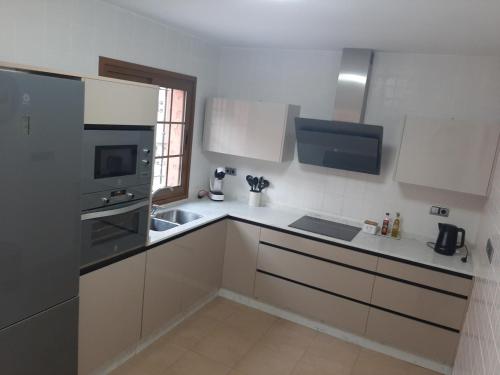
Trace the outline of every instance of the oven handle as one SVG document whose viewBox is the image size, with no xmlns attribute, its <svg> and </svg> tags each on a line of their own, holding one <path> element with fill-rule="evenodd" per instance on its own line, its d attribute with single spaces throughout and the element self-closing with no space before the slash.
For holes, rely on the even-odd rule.
<svg viewBox="0 0 500 375">
<path fill-rule="evenodd" d="M 81 219 L 82 221 L 99 218 L 112 216 L 127 213 L 135 210 L 142 207 L 149 205 L 149 201 L 144 201 L 129 206 L 111 210 L 102 211 L 87 213 L 81 215 Z"/>
</svg>

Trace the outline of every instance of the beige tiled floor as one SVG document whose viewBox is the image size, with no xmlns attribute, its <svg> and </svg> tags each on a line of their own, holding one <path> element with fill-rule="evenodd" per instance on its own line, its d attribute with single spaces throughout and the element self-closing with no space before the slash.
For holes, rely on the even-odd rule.
<svg viewBox="0 0 500 375">
<path fill-rule="evenodd" d="M 145 350 L 114 371 L 112 375 L 431 375 L 436 373 L 422 368 L 342 341 L 299 325 L 272 316 L 222 298 L 217 298 L 171 332 L 161 338 Z"/>
</svg>

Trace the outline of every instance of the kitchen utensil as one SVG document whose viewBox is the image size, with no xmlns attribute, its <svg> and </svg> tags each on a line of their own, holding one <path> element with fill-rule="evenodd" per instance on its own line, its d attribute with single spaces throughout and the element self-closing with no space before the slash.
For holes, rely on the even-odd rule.
<svg viewBox="0 0 500 375">
<path fill-rule="evenodd" d="M 246 178 L 246 180 L 249 185 L 251 189 L 252 192 L 254 190 L 253 185 L 253 176 L 249 175 L 247 175 Z"/>
<path fill-rule="evenodd" d="M 269 181 L 264 179 L 262 183 L 262 185 L 260 189 L 261 192 L 263 190 L 270 186 L 270 182 Z"/>
<path fill-rule="evenodd" d="M 465 246 L 465 230 L 456 226 L 451 224 L 439 223 L 438 225 L 439 229 L 439 233 L 434 248 L 435 251 L 441 254 L 446 255 L 451 255 L 455 254 L 456 250 Z M 458 237 L 458 233 L 462 233 L 460 243 L 457 243 Z"/>
<path fill-rule="evenodd" d="M 253 191 L 257 191 L 259 179 L 258 177 L 254 177 L 253 180 Z"/>
<path fill-rule="evenodd" d="M 262 192 L 265 188 L 269 186 L 269 182 L 268 181 L 263 178 L 265 177 L 260 177 L 259 180 L 258 187 L 257 191 Z"/>
</svg>

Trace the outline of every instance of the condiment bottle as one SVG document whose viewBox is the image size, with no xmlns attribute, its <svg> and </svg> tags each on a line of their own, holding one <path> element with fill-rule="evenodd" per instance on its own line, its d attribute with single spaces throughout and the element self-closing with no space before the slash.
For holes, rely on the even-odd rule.
<svg viewBox="0 0 500 375">
<path fill-rule="evenodd" d="M 395 219 L 392 227 L 391 236 L 395 238 L 396 238 L 399 236 L 400 230 L 400 214 L 398 211 L 396 214 L 396 219 Z"/>
<path fill-rule="evenodd" d="M 387 212 L 383 222 L 381 230 L 381 234 L 383 235 L 387 235 L 389 230 L 390 214 L 388 213 Z"/>
</svg>

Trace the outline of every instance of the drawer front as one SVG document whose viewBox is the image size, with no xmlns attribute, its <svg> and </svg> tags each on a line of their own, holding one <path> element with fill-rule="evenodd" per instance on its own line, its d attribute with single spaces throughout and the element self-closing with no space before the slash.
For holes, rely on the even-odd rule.
<svg viewBox="0 0 500 375">
<path fill-rule="evenodd" d="M 341 247 L 307 239 L 301 237 L 280 232 L 262 228 L 260 240 L 265 242 L 291 249 L 341 263 L 368 270 L 375 271 L 377 266 L 377 257 L 352 250 L 346 249 Z"/>
<path fill-rule="evenodd" d="M 422 356 L 449 365 L 453 364 L 457 346 L 459 341 L 459 334 L 454 332 L 385 312 L 374 308 L 370 308 L 367 326 L 366 335 L 368 338 L 395 348 Z"/>
<path fill-rule="evenodd" d="M 374 280 L 374 276 L 370 274 L 312 258 L 262 244 L 260 244 L 257 268 L 293 280 L 358 300 L 369 303 L 371 298 L 371 294 Z"/>
<path fill-rule="evenodd" d="M 378 306 L 428 321 L 459 330 L 461 329 L 467 306 L 467 300 L 407 284 L 380 277 L 376 277 L 373 291 L 372 304 Z"/>
<path fill-rule="evenodd" d="M 448 291 L 454 293 L 466 296 L 469 296 L 472 288 L 472 280 L 457 276 L 451 275 L 445 273 L 403 263 L 382 258 L 380 258 L 378 262 L 377 271 L 379 273 L 395 277 L 428 286 Z"/>
<path fill-rule="evenodd" d="M 336 327 L 362 336 L 364 333 L 369 307 L 364 305 L 318 291 L 271 276 L 257 272 L 254 293 L 255 298 L 278 307 L 297 313 L 301 315 Z"/>
</svg>

